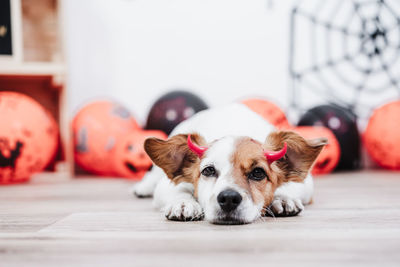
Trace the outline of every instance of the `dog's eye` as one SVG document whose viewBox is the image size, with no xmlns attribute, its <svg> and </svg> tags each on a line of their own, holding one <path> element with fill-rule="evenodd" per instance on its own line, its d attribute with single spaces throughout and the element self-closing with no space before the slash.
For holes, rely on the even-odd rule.
<svg viewBox="0 0 400 267">
<path fill-rule="evenodd" d="M 259 167 L 255 167 L 248 175 L 248 179 L 257 180 L 255 181 L 260 181 L 267 177 L 266 173 L 265 173 L 264 169 L 263 169 Z"/>
<path fill-rule="evenodd" d="M 203 175 L 207 177 L 216 176 L 216 171 L 214 167 L 210 166 L 209 166 L 205 168 L 204 168 L 201 173 Z"/>
</svg>

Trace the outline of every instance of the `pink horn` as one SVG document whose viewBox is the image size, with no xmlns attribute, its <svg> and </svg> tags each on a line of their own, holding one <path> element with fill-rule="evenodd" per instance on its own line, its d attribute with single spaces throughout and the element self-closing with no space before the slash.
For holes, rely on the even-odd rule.
<svg viewBox="0 0 400 267">
<path fill-rule="evenodd" d="M 193 143 L 191 139 L 191 135 L 189 133 L 187 140 L 188 146 L 190 150 L 194 152 L 194 153 L 198 155 L 198 157 L 202 157 L 204 153 L 205 153 L 208 148 L 206 147 L 202 147 L 197 145 Z"/>
<path fill-rule="evenodd" d="M 280 151 L 270 151 L 264 150 L 264 154 L 269 164 L 270 164 L 275 161 L 280 159 L 281 158 L 286 154 L 287 150 L 287 144 L 285 141 L 284 146 Z"/>
</svg>

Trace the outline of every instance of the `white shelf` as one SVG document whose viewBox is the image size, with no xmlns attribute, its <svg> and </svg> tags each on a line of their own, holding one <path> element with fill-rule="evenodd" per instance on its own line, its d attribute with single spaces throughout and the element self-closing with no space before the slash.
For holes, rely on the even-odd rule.
<svg viewBox="0 0 400 267">
<path fill-rule="evenodd" d="M 43 62 L 29 62 L 17 63 L 12 61 L 4 60 L 0 60 L 0 74 L 3 75 L 46 75 L 59 76 L 65 74 L 65 66 L 63 63 Z"/>
</svg>

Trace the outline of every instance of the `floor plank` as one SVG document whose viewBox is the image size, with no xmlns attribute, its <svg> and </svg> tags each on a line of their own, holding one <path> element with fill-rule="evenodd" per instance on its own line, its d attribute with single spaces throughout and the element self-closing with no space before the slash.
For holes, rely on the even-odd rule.
<svg viewBox="0 0 400 267">
<path fill-rule="evenodd" d="M 0 187 L 0 266 L 111 266 L 158 266 L 162 265 L 191 266 L 217 265 L 222 266 L 322 266 L 398 266 L 400 262 L 400 188 L 400 174 L 395 172 L 370 171 L 351 173 L 338 173 L 315 179 L 316 190 L 314 201 L 300 216 L 285 218 L 264 218 L 250 225 L 230 226 L 213 225 L 206 222 L 173 222 L 165 220 L 161 214 L 151 208 L 151 199 L 134 199 L 127 191 L 133 182 L 119 179 L 89 178 L 71 179 L 63 176 L 41 175 L 28 184 Z"/>
</svg>

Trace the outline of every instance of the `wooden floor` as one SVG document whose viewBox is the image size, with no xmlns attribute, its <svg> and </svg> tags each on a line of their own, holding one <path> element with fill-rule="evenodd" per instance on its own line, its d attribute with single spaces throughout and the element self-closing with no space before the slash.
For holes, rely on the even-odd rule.
<svg viewBox="0 0 400 267">
<path fill-rule="evenodd" d="M 347 266 L 400 266 L 400 173 L 390 172 L 359 172 L 355 173 L 340 173 L 316 179 L 316 191 L 313 205 L 309 206 L 300 216 L 285 218 L 265 218 L 253 224 L 237 226 L 218 226 L 203 222 L 176 222 L 166 221 L 161 214 L 151 208 L 151 200 L 133 198 L 128 192 L 132 182 L 118 179 L 69 178 L 55 175 L 40 175 L 29 184 L 0 187 L 0 266 L 169 266 Z"/>
</svg>

